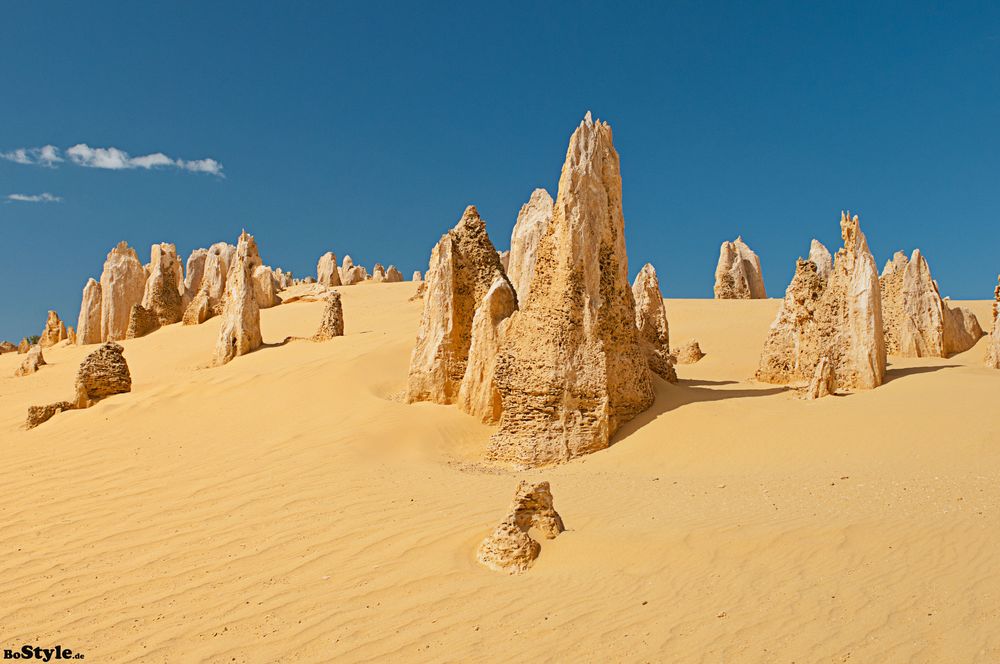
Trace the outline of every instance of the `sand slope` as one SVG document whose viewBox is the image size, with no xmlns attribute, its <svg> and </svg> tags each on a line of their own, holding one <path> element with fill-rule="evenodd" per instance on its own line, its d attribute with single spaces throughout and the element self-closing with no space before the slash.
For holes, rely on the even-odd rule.
<svg viewBox="0 0 1000 664">
<path fill-rule="evenodd" d="M 194 328 L 174 325 L 125 344 L 134 392 L 110 398 L 88 410 L 63 413 L 33 431 L 20 430 L 28 406 L 71 396 L 75 368 L 92 347 L 45 350 L 49 365 L 33 376 L 12 378 L 19 356 L 0 355 L 0 647 L 64 644 L 96 662 L 544 661 L 803 662 L 1000 662 L 1000 373 L 982 367 L 985 343 L 950 359 L 890 360 L 889 381 L 875 391 L 805 403 L 785 389 L 749 380 L 779 301 L 667 300 L 673 342 L 697 338 L 708 357 L 679 369 L 679 386 L 657 381 L 656 405 L 620 432 L 612 449 L 556 468 L 509 474 L 479 463 L 490 429 L 452 407 L 399 402 L 420 311 L 412 283 L 342 287 L 347 336 L 319 344 L 280 340 L 314 333 L 324 305 L 300 302 L 261 311 L 265 348 L 218 368 L 208 368 L 219 319 Z M 474 562 L 474 548 L 501 516 L 520 477 L 547 478 L 569 531 L 544 545 L 535 567 L 521 577 L 499 576 Z M 967 303 L 988 327 L 989 302 Z"/>
</svg>

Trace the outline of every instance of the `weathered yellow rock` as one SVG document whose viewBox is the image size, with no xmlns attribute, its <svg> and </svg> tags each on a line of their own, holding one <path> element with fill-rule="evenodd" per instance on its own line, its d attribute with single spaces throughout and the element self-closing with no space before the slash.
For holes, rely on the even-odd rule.
<svg viewBox="0 0 1000 664">
<path fill-rule="evenodd" d="M 84 288 L 82 294 L 81 304 L 77 327 L 77 341 L 81 345 L 101 343 L 101 302 L 102 298 L 100 283 L 91 277 Z"/>
<path fill-rule="evenodd" d="M 332 252 L 328 251 L 319 258 L 317 265 L 317 283 L 328 286 L 340 286 L 341 282 L 340 273 L 338 269 L 336 255 Z"/>
<path fill-rule="evenodd" d="M 46 323 L 39 338 L 38 345 L 42 347 L 50 347 L 67 338 L 67 334 L 65 326 L 55 311 L 50 310 L 48 313 Z"/>
<path fill-rule="evenodd" d="M 706 355 L 701 349 L 699 343 L 695 340 L 690 340 L 680 346 L 671 349 L 670 353 L 677 364 L 686 365 L 696 363 Z"/>
<path fill-rule="evenodd" d="M 832 272 L 833 268 L 833 258 L 828 249 L 821 243 L 817 239 L 812 239 L 808 259 L 817 266 L 817 274 L 824 280 L 828 278 Z"/>
<path fill-rule="evenodd" d="M 629 281 L 622 209 L 620 166 L 609 124 L 592 120 L 589 112 L 571 137 L 562 171 L 553 217 L 538 246 L 528 297 L 510 319 L 496 363 L 495 382 L 501 395 L 503 411 L 498 432 L 492 437 L 488 458 L 530 467 L 559 462 L 606 448 L 618 427 L 651 405 L 655 394 L 635 323 L 635 305 Z"/>
<path fill-rule="evenodd" d="M 253 280 L 254 292 L 259 308 L 264 309 L 273 307 L 282 303 L 282 299 L 279 295 L 280 285 L 277 277 L 270 266 L 258 265 L 253 270 Z M 334 265 L 334 274 L 336 274 L 336 270 Z"/>
<path fill-rule="evenodd" d="M 101 341 L 125 339 L 128 328 L 132 306 L 141 303 L 144 293 L 147 275 L 134 250 L 122 240 L 107 256 L 100 280 L 101 292 Z"/>
<path fill-rule="evenodd" d="M 635 301 L 636 324 L 649 369 L 668 382 L 677 382 L 677 375 L 674 366 L 675 358 L 670 354 L 669 343 L 669 330 L 665 307 L 656 272 L 652 265 L 647 262 L 638 273 L 632 287 L 633 296 Z"/>
<path fill-rule="evenodd" d="M 344 334 L 344 323 L 342 306 L 340 293 L 335 290 L 326 295 L 326 305 L 320 327 L 316 334 L 312 337 L 314 341 L 325 341 Z"/>
<path fill-rule="evenodd" d="M 254 290 L 252 273 L 256 266 L 261 263 L 255 239 L 244 230 L 239 239 L 236 252 L 226 279 L 226 290 L 223 300 L 222 321 L 214 355 L 214 365 L 224 365 L 236 357 L 253 351 L 262 345 L 259 310 Z"/>
<path fill-rule="evenodd" d="M 477 307 L 498 278 L 506 281 L 497 253 L 487 233 L 485 224 L 474 206 L 468 206 L 455 227 L 443 235 L 432 251 L 427 277 L 427 291 L 416 342 L 410 361 L 407 395 L 408 402 L 428 401 L 450 405 L 456 400 L 466 369 L 472 337 L 472 323 Z"/>
<path fill-rule="evenodd" d="M 884 268 L 880 281 L 886 349 L 888 354 L 906 357 L 943 357 L 970 349 L 983 334 L 972 312 L 958 308 L 953 309 L 940 296 L 937 284 L 933 279 L 927 262 L 918 248 L 908 260 L 903 252 L 897 252 Z"/>
<path fill-rule="evenodd" d="M 181 264 L 178 258 L 175 245 L 167 243 L 158 243 L 151 246 L 149 276 L 145 284 L 141 305 L 156 318 L 159 326 L 172 324 L 181 321 L 183 313 L 182 300 L 183 277 Z"/>
<path fill-rule="evenodd" d="M 19 377 L 30 375 L 38 371 L 39 367 L 47 364 L 42 353 L 42 347 L 39 343 L 30 348 L 19 366 L 15 371 L 14 376 Z"/>
<path fill-rule="evenodd" d="M 816 366 L 812 380 L 806 390 L 805 398 L 815 400 L 834 393 L 835 389 L 835 378 L 833 367 L 828 358 L 825 356 L 820 359 Z"/>
<path fill-rule="evenodd" d="M 995 301 L 992 308 L 993 319 L 991 331 L 988 342 L 986 361 L 987 366 L 996 369 L 1000 369 L 1000 276 L 998 276 L 998 285 L 994 292 Z"/>
<path fill-rule="evenodd" d="M 873 389 L 884 382 L 886 366 L 886 351 L 883 328 L 881 294 L 876 267 L 857 217 L 842 213 L 841 228 L 844 247 L 838 251 L 830 279 L 820 278 L 815 262 L 798 259 L 796 272 L 777 316 L 771 327 L 762 355 L 757 377 L 760 381 L 779 384 L 796 383 L 808 384 L 814 377 L 817 365 L 823 357 L 828 358 L 834 374 L 833 389 Z"/>
<path fill-rule="evenodd" d="M 504 266 L 509 279 L 517 294 L 519 301 L 528 301 L 531 281 L 534 273 L 540 239 L 545 234 L 552 219 L 554 202 L 546 189 L 538 188 L 533 191 L 527 203 L 523 205 L 518 215 L 511 237 L 511 246 L 507 265 Z"/>
<path fill-rule="evenodd" d="M 457 402 L 460 409 L 469 414 L 478 417 L 485 423 L 499 422 L 502 407 L 500 396 L 494 383 L 494 373 L 496 358 L 506 323 L 517 308 L 517 301 L 514 290 L 505 278 L 497 277 L 476 310 L 471 325 L 471 340 L 466 369 L 461 382 Z"/>
<path fill-rule="evenodd" d="M 733 242 L 723 242 L 720 248 L 720 254 L 715 275 L 714 293 L 716 299 L 763 299 L 767 297 L 758 256 L 739 237 Z"/>
<path fill-rule="evenodd" d="M 477 560 L 492 570 L 514 574 L 528 570 L 540 553 L 541 546 L 529 536 L 529 530 L 534 529 L 548 539 L 553 539 L 565 529 L 561 518 L 554 508 L 549 483 L 544 481 L 533 484 L 522 480 L 518 486 L 513 500 L 505 517 L 489 536 L 482 541 L 477 550 Z"/>
</svg>

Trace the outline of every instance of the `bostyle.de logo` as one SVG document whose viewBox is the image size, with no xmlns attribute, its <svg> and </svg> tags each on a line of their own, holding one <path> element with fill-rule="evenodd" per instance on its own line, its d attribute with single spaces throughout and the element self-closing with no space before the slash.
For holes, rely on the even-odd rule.
<svg viewBox="0 0 1000 664">
<path fill-rule="evenodd" d="M 79 659 L 84 659 L 84 655 L 68 648 L 57 645 L 53 647 L 46 648 L 30 645 L 25 645 L 18 649 L 11 649 L 5 648 L 3 651 L 3 660 L 30 660 L 43 662 L 47 662 L 56 660 Z"/>
</svg>

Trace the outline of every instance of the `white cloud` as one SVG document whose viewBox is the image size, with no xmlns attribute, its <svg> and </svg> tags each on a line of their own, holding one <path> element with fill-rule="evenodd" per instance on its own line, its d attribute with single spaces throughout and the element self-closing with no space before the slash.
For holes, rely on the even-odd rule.
<svg viewBox="0 0 1000 664">
<path fill-rule="evenodd" d="M 207 173 L 220 177 L 224 177 L 222 164 L 214 159 L 208 158 L 193 160 L 174 159 L 161 152 L 133 157 L 126 151 L 114 147 L 102 148 L 81 143 L 66 149 L 65 154 L 71 163 L 83 167 L 111 170 L 175 168 L 192 172 Z M 50 145 L 39 148 L 19 148 L 9 152 L 0 152 L 0 158 L 21 164 L 38 165 L 53 167 L 57 163 L 65 161 L 57 147 Z"/>
<path fill-rule="evenodd" d="M 62 198 L 46 192 L 38 195 L 14 194 L 9 194 L 6 201 L 38 203 L 41 202 L 45 203 L 52 202 L 61 202 Z"/>
<path fill-rule="evenodd" d="M 181 168 L 195 172 L 201 172 L 213 174 L 219 176 L 223 176 L 222 171 L 222 164 L 214 159 L 208 158 L 190 161 L 177 160 L 176 165 Z"/>
<path fill-rule="evenodd" d="M 0 158 L 20 164 L 33 165 L 39 165 L 48 167 L 52 167 L 56 163 L 64 161 L 60 156 L 59 149 L 52 145 L 46 145 L 38 148 L 21 148 L 8 152 L 0 152 Z"/>
</svg>

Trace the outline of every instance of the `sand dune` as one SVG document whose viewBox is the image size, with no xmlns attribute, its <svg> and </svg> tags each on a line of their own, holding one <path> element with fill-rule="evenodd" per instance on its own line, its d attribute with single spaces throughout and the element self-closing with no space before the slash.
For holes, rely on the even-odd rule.
<svg viewBox="0 0 1000 664">
<path fill-rule="evenodd" d="M 514 473 L 481 462 L 492 428 L 450 406 L 401 402 L 421 304 L 407 301 L 415 284 L 392 283 L 342 288 L 346 335 L 321 343 L 281 340 L 315 333 L 324 303 L 298 302 L 260 311 L 265 347 L 219 368 L 208 368 L 220 319 L 193 326 L 172 325 L 124 344 L 134 391 L 58 416 L 31 432 L 20 429 L 28 407 L 71 396 L 75 368 L 93 346 L 45 349 L 48 365 L 32 376 L 13 378 L 17 354 L 0 355 L 0 644 L 64 644 L 97 662 L 544 661 L 825 662 L 1000 662 L 1000 421 L 1000 374 L 983 366 L 985 343 L 949 359 L 891 360 L 886 384 L 872 391 L 806 403 L 784 388 L 751 381 L 778 300 L 666 300 L 673 344 L 695 337 L 708 356 L 696 364 L 678 367 L 679 385 L 656 380 L 656 404 L 620 430 L 611 449 L 557 467 Z M 489 571 L 475 562 L 475 548 L 501 516 L 520 478 L 548 479 L 568 532 L 546 541 L 531 572 L 513 578 Z M 965 302 L 988 328 L 990 302 Z"/>
</svg>

